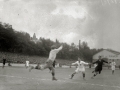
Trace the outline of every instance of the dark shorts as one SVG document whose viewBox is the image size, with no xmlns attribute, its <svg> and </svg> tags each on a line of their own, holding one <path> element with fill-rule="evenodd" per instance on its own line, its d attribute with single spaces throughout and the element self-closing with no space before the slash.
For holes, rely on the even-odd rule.
<svg viewBox="0 0 120 90">
<path fill-rule="evenodd" d="M 53 65 L 54 69 L 55 67 L 56 62 L 54 60 Z"/>
<path fill-rule="evenodd" d="M 51 60 L 47 60 L 45 64 L 41 64 L 41 65 L 35 67 L 35 69 L 39 69 L 42 70 L 48 68 L 51 70 L 53 69 L 53 62 Z"/>
<path fill-rule="evenodd" d="M 3 62 L 3 65 L 5 65 L 5 62 Z"/>
<path fill-rule="evenodd" d="M 46 67 L 49 68 L 53 68 L 53 62 L 50 60 L 46 62 Z"/>
<path fill-rule="evenodd" d="M 35 69 L 40 69 L 40 66 L 36 66 Z"/>
<path fill-rule="evenodd" d="M 99 72 L 99 75 L 101 73 L 102 69 L 98 67 L 96 67 L 95 70 L 95 72 Z"/>
</svg>

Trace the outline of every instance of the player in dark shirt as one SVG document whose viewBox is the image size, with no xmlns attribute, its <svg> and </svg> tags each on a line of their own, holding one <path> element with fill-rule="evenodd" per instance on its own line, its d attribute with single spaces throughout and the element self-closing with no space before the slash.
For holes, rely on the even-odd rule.
<svg viewBox="0 0 120 90">
<path fill-rule="evenodd" d="M 93 77 L 91 77 L 92 79 L 99 73 L 100 74 L 102 70 L 103 63 L 108 63 L 108 62 L 102 59 L 100 55 L 99 58 L 96 62 L 91 63 L 94 64 L 96 63 L 97 65 L 95 69 Z"/>
<path fill-rule="evenodd" d="M 6 59 L 7 58 L 3 57 L 3 69 L 6 63 Z"/>
</svg>

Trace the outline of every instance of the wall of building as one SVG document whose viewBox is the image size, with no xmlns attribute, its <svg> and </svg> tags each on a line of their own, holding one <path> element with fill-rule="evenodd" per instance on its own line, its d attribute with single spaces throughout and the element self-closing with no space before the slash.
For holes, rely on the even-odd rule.
<svg viewBox="0 0 120 90">
<path fill-rule="evenodd" d="M 117 58 L 119 56 L 117 55 L 116 55 L 106 50 L 104 50 L 94 55 L 93 58 L 94 60 L 99 58 L 99 56 L 102 56 L 103 58 L 114 59 L 112 58 Z"/>
<path fill-rule="evenodd" d="M 99 56 L 103 56 L 102 57 L 107 59 L 108 62 L 112 62 L 110 61 L 115 60 L 116 64 L 119 65 L 120 65 L 120 55 L 117 55 L 113 53 L 106 50 L 104 50 L 98 53 L 93 56 L 93 62 L 97 60 L 98 60 Z"/>
</svg>

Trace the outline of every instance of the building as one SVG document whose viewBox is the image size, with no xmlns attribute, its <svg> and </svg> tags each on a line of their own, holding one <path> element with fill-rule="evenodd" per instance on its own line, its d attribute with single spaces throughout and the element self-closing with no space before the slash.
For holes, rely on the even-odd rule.
<svg viewBox="0 0 120 90">
<path fill-rule="evenodd" d="M 31 36 L 31 41 L 35 42 L 33 43 L 41 42 L 37 37 L 36 39 L 36 34 L 34 33 L 32 38 Z"/>
<path fill-rule="evenodd" d="M 104 58 L 109 62 L 113 61 L 111 60 L 115 60 L 115 61 L 118 67 L 119 64 L 120 66 L 120 52 L 118 52 L 113 50 L 107 49 L 105 49 L 99 52 L 94 55 L 93 56 L 93 62 L 97 60 L 98 60 L 99 56 L 103 56 L 101 57 Z"/>
</svg>

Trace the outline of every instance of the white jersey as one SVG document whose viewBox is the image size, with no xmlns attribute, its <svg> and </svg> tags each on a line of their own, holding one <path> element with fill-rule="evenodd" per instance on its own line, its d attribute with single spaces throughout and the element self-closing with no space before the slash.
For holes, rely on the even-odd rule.
<svg viewBox="0 0 120 90">
<path fill-rule="evenodd" d="M 48 60 L 54 61 L 56 58 L 57 53 L 63 48 L 62 46 L 57 49 L 54 49 L 50 51 Z"/>
<path fill-rule="evenodd" d="M 115 62 L 111 62 L 110 66 L 111 64 L 111 69 L 114 70 L 115 70 L 116 63 Z"/>
<path fill-rule="evenodd" d="M 26 66 L 29 66 L 29 61 L 26 61 Z"/>
<path fill-rule="evenodd" d="M 74 63 L 71 64 L 73 65 L 77 64 L 78 66 L 79 67 L 75 70 L 76 72 L 81 71 L 85 71 L 85 65 L 86 65 L 90 64 L 83 61 L 79 61 L 81 62 L 77 61 Z"/>
</svg>

